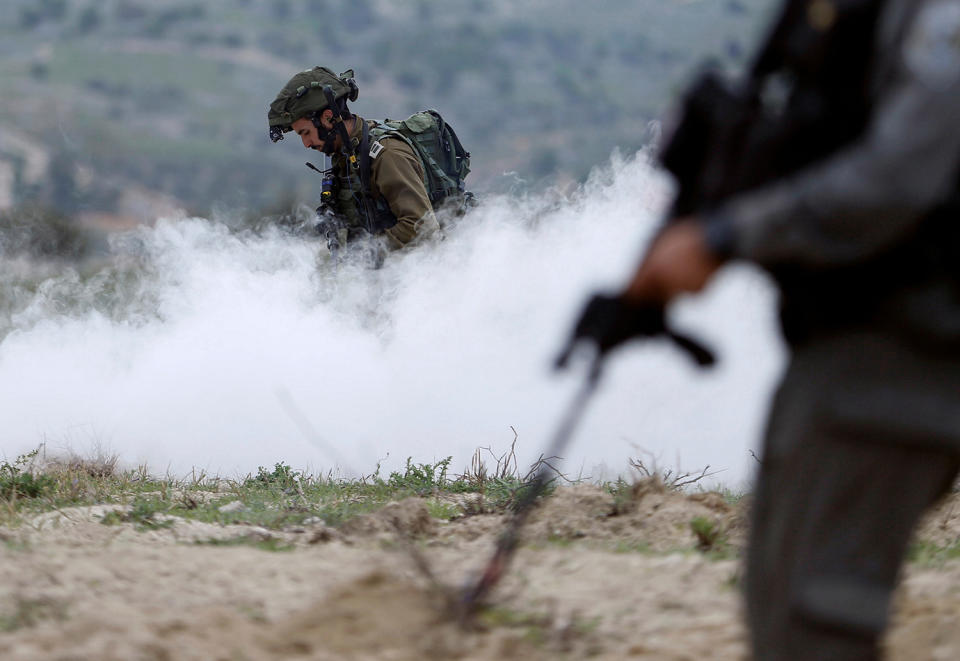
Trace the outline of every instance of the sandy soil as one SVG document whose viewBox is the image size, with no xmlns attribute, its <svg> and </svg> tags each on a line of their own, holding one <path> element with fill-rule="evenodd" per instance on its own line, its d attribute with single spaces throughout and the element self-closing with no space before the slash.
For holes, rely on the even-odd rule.
<svg viewBox="0 0 960 661">
<path fill-rule="evenodd" d="M 450 606 L 415 564 L 409 546 L 399 540 L 398 531 L 417 537 L 416 547 L 442 585 L 459 586 L 484 563 L 504 522 L 500 515 L 476 515 L 445 523 L 429 518 L 424 501 L 408 499 L 334 530 L 319 524 L 278 532 L 244 526 L 217 526 L 177 519 L 170 528 L 139 532 L 130 524 L 106 526 L 99 522 L 108 507 L 78 508 L 42 515 L 17 528 L 0 532 L 0 659 L 66 661 L 324 659 L 745 659 L 747 655 L 738 591 L 739 562 L 699 553 L 688 522 L 696 516 L 714 521 L 734 549 L 743 543 L 745 504 L 732 507 L 712 494 L 685 495 L 642 487 L 633 502 L 619 505 L 597 487 L 580 486 L 561 489 L 533 515 L 512 568 L 493 596 L 495 608 L 467 631 L 450 618 Z M 950 560 L 934 568 L 910 566 L 897 599 L 896 624 L 887 642 L 891 659 L 960 659 L 960 561 Z M 960 538 L 960 497 L 954 497 L 926 519 L 920 537 L 944 545 Z M 288 552 L 268 552 L 248 545 L 222 546 L 194 542 L 239 539 L 274 539 L 294 547 Z"/>
</svg>

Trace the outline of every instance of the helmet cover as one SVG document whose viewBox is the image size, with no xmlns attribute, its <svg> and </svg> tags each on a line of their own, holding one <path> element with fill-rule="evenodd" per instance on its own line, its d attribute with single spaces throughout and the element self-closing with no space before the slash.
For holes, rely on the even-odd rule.
<svg viewBox="0 0 960 661">
<path fill-rule="evenodd" d="M 344 97 L 351 101 L 357 99 L 358 89 L 353 77 L 353 71 L 349 70 L 338 76 L 328 67 L 317 67 L 297 73 L 289 80 L 270 105 L 268 115 L 271 140 L 275 142 L 281 139 L 283 133 L 292 130 L 292 123 L 304 117 L 311 117 L 327 108 L 329 104 L 323 90 L 325 86 L 329 85 L 337 102 Z"/>
</svg>

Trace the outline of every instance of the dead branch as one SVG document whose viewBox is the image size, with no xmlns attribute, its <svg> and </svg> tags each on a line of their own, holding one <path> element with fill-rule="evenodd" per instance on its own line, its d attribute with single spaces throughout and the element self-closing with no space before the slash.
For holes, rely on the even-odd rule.
<svg viewBox="0 0 960 661">
<path fill-rule="evenodd" d="M 627 461 L 631 467 L 639 473 L 642 479 L 654 479 L 659 481 L 667 488 L 673 490 L 681 490 L 689 485 L 697 483 L 720 472 L 719 470 L 710 471 L 710 464 L 698 471 L 685 471 L 670 469 L 661 469 L 656 466 L 655 458 L 652 458 L 652 469 L 641 458 L 632 458 Z"/>
</svg>

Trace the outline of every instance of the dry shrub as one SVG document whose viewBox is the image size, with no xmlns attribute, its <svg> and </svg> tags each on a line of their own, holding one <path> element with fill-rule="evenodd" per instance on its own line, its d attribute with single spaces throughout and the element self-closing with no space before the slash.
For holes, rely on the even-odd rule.
<svg viewBox="0 0 960 661">
<path fill-rule="evenodd" d="M 90 456 L 81 456 L 71 451 L 67 456 L 50 459 L 43 462 L 43 471 L 49 473 L 67 473 L 97 479 L 104 479 L 117 476 L 118 454 L 108 452 L 96 447 Z"/>
<path fill-rule="evenodd" d="M 640 458 L 632 458 L 628 460 L 630 466 L 639 473 L 639 482 L 652 481 L 660 484 L 665 490 L 680 490 L 698 483 L 708 477 L 715 475 L 720 471 L 710 471 L 710 466 L 708 465 L 698 471 L 684 471 L 680 469 L 662 469 L 657 466 L 655 459 L 648 458 L 646 462 Z"/>
</svg>

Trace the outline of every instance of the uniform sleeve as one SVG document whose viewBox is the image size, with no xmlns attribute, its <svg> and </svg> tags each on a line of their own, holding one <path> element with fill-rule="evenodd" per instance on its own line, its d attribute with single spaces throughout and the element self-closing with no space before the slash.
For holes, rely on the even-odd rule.
<svg viewBox="0 0 960 661">
<path fill-rule="evenodd" d="M 817 268 L 847 265 L 870 258 L 895 244 L 916 227 L 925 214 L 945 199 L 957 184 L 960 155 L 960 130 L 956 129 L 960 111 L 960 0 L 935 0 L 919 9 L 896 58 L 892 75 L 879 93 L 871 123 L 860 140 L 822 161 L 772 185 L 733 198 L 707 219 L 708 234 L 722 239 L 730 256 L 748 259 L 765 266 L 794 265 Z"/>
<path fill-rule="evenodd" d="M 415 239 L 423 238 L 437 230 L 438 226 L 429 197 L 423 183 L 423 171 L 420 161 L 409 146 L 401 140 L 388 138 L 382 141 L 383 149 L 373 161 L 371 167 L 373 186 L 386 202 L 397 219 L 397 225 L 384 231 L 391 249 L 400 249 Z"/>
</svg>

